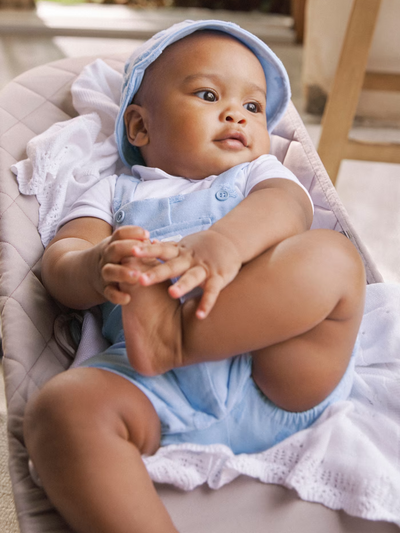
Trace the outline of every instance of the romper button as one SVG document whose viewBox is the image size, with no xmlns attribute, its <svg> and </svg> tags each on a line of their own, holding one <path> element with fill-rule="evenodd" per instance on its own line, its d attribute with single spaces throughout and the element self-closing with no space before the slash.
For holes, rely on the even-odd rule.
<svg viewBox="0 0 400 533">
<path fill-rule="evenodd" d="M 229 193 L 227 190 L 221 189 L 215 195 L 216 199 L 220 201 L 224 201 L 228 199 L 229 197 Z"/>
<path fill-rule="evenodd" d="M 121 223 L 124 220 L 125 216 L 125 212 L 121 210 L 115 216 L 115 220 L 117 223 Z"/>
</svg>

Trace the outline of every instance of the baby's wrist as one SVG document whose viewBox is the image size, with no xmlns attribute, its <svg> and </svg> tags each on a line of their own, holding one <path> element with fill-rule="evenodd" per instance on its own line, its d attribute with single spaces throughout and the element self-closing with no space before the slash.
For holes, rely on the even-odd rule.
<svg viewBox="0 0 400 533">
<path fill-rule="evenodd" d="M 223 232 L 219 230 L 211 227 L 208 231 L 213 233 L 219 239 L 224 243 L 224 246 L 228 248 L 235 257 L 236 255 L 236 260 L 243 264 L 243 256 L 242 258 L 240 243 L 236 242 L 234 238 L 230 235 L 228 235 Z"/>
<path fill-rule="evenodd" d="M 102 275 L 102 269 L 104 265 L 102 264 L 103 254 L 105 244 L 102 240 L 98 245 L 92 247 L 88 252 L 89 257 L 88 258 L 87 270 L 88 274 L 88 279 L 93 291 L 97 293 L 101 297 L 105 300 L 104 290 L 105 284 Z"/>
</svg>

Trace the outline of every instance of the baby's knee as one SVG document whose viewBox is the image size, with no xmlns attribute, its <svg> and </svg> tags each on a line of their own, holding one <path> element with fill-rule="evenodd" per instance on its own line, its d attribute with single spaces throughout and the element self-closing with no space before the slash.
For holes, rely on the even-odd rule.
<svg viewBox="0 0 400 533">
<path fill-rule="evenodd" d="M 107 399 L 103 389 L 96 384 L 96 380 L 91 380 L 86 369 L 74 369 L 62 373 L 54 377 L 36 394 L 28 401 L 24 417 L 24 436 L 29 453 L 34 455 L 43 453 L 51 448 L 55 451 L 59 448 L 61 450 L 79 440 L 79 432 L 84 433 L 85 428 L 97 429 L 105 426 L 109 430 L 111 417 L 106 414 L 112 409 L 107 406 Z"/>
<path fill-rule="evenodd" d="M 66 434 L 75 423 L 74 418 L 78 413 L 82 413 L 85 409 L 85 402 L 81 402 L 81 410 L 76 410 L 73 406 L 78 400 L 77 387 L 73 380 L 68 380 L 68 376 L 63 373 L 51 379 L 38 393 L 31 397 L 26 406 L 24 417 L 24 435 L 26 444 L 29 452 L 34 453 L 59 439 L 65 439 Z"/>
<path fill-rule="evenodd" d="M 304 252 L 304 260 L 303 268 L 307 269 L 315 275 L 315 280 L 321 279 L 323 283 L 328 283 L 342 288 L 349 287 L 358 288 L 362 293 L 366 284 L 365 269 L 361 257 L 353 243 L 346 237 L 340 233 L 332 230 L 321 229 L 310 231 L 304 234 L 306 241 Z M 318 274 L 321 274 L 320 279 Z"/>
<path fill-rule="evenodd" d="M 95 368 L 77 368 L 60 374 L 48 382 L 39 393 L 28 402 L 24 418 L 24 434 L 28 452 L 33 460 L 45 458 L 46 454 L 61 455 L 67 450 L 78 450 L 88 441 L 99 442 L 97 441 L 110 438 L 129 440 L 144 453 L 154 453 L 159 446 L 160 436 L 160 425 L 158 417 L 150 401 L 140 390 L 126 379 L 111 372 Z"/>
</svg>

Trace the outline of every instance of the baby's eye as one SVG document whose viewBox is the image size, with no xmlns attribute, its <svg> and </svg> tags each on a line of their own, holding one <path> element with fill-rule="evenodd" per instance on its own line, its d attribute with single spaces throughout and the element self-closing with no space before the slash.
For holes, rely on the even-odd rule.
<svg viewBox="0 0 400 533">
<path fill-rule="evenodd" d="M 208 102 L 214 102 L 218 99 L 217 98 L 216 94 L 209 90 L 203 90 L 195 93 L 198 97 Z"/>
<path fill-rule="evenodd" d="M 260 107 L 257 103 L 253 102 L 249 102 L 244 105 L 245 109 L 251 112 L 252 113 L 257 113 L 260 111 Z"/>
</svg>

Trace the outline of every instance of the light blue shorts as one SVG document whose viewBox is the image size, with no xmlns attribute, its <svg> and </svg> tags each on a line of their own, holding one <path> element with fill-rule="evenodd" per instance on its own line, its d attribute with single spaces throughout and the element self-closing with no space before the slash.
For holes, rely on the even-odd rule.
<svg viewBox="0 0 400 533">
<path fill-rule="evenodd" d="M 348 367 L 341 381 L 332 393 L 322 402 L 312 409 L 302 412 L 290 412 L 277 407 L 259 389 L 251 377 L 251 355 L 245 354 L 221 361 L 203 363 L 172 370 L 162 375 L 148 378 L 135 372 L 128 360 L 124 343 L 116 344 L 101 354 L 85 361 L 81 366 L 99 368 L 113 372 L 127 379 L 140 388 L 151 401 L 160 419 L 162 435 L 161 445 L 177 444 L 187 442 L 201 444 L 226 444 L 235 454 L 244 453 L 256 453 L 267 449 L 295 433 L 310 426 L 329 405 L 348 398 L 353 384 L 355 354 L 359 345 L 357 341 Z"/>
</svg>

